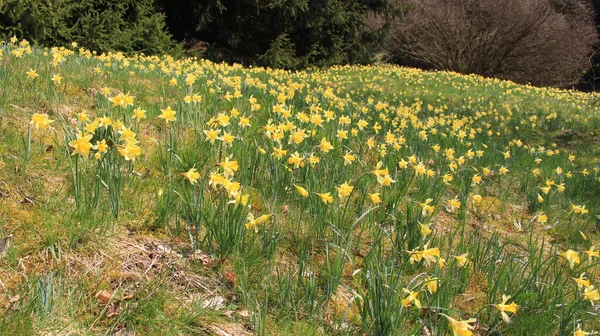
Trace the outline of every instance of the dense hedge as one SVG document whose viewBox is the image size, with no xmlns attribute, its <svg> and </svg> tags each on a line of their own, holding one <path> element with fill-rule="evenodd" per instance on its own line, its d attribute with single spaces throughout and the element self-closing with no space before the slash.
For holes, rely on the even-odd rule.
<svg viewBox="0 0 600 336">
<path fill-rule="evenodd" d="M 588 0 L 537 0 L 533 1 L 511 0 L 396 0 L 407 8 L 402 18 L 393 24 L 388 45 L 390 60 L 398 62 L 406 62 L 407 56 L 412 61 L 430 68 L 499 78 L 541 86 L 560 86 L 577 83 L 590 67 L 590 57 L 598 40 L 594 19 L 594 12 Z"/>
<path fill-rule="evenodd" d="M 87 48 L 99 51 L 112 51 L 117 50 L 127 52 L 161 53 L 166 52 L 175 47 L 175 43 L 166 28 L 164 15 L 156 10 L 155 0 L 0 0 L 0 38 L 6 39 L 13 36 L 30 40 L 38 44 L 50 46 L 59 46 L 74 42 Z"/>
</svg>

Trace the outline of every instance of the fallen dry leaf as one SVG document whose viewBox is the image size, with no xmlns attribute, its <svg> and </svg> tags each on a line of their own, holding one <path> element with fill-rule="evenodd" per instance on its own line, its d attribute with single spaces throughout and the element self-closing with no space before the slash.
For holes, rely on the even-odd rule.
<svg viewBox="0 0 600 336">
<path fill-rule="evenodd" d="M 247 317 L 246 318 L 250 316 L 250 312 L 248 310 L 244 309 L 245 310 L 241 310 L 237 312 L 239 316 L 243 317 Z"/>
<path fill-rule="evenodd" d="M 4 256 L 6 254 L 6 250 L 10 247 L 10 240 L 12 236 L 12 234 L 0 239 L 0 256 Z"/>
<path fill-rule="evenodd" d="M 237 277 L 235 273 L 231 271 L 225 271 L 224 274 L 225 280 L 233 286 L 235 286 L 237 279 Z"/>
<path fill-rule="evenodd" d="M 217 265 L 217 260 L 212 258 L 207 254 L 199 250 L 197 250 L 192 254 L 187 257 L 191 260 L 197 260 L 201 262 L 204 266 L 211 268 Z"/>
<path fill-rule="evenodd" d="M 19 294 L 17 294 L 15 295 L 10 298 L 9 297 L 9 302 L 12 303 L 18 302 L 20 299 L 21 298 Z"/>
<path fill-rule="evenodd" d="M 106 290 L 102 290 L 98 292 L 97 292 L 95 296 L 102 304 L 108 304 L 113 297 L 113 294 Z"/>
<path fill-rule="evenodd" d="M 227 306 L 225 305 L 226 299 L 222 296 L 214 296 L 204 300 L 202 304 L 203 308 L 208 308 L 216 310 L 219 310 L 224 308 Z"/>
<path fill-rule="evenodd" d="M 33 197 L 25 197 L 24 199 L 19 202 L 22 204 L 34 204 L 34 202 Z"/>
</svg>

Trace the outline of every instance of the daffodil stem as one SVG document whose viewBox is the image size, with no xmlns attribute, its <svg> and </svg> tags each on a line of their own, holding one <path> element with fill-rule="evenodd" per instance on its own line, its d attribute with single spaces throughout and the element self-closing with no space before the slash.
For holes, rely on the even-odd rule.
<svg viewBox="0 0 600 336">
<path fill-rule="evenodd" d="M 32 126 L 30 123 L 28 130 L 27 146 L 26 151 L 26 163 L 29 163 L 31 148 L 31 140 L 32 130 Z"/>
<path fill-rule="evenodd" d="M 171 175 L 171 157 L 169 153 L 169 146 L 170 142 L 169 133 L 169 129 L 168 125 L 169 124 L 165 125 L 164 139 L 165 149 L 165 154 L 164 158 L 165 162 L 165 167 L 166 173 L 170 181 Z"/>
<path fill-rule="evenodd" d="M 222 160 L 223 144 L 221 144 L 221 146 L 219 148 L 219 157 L 218 162 L 221 162 Z"/>
<path fill-rule="evenodd" d="M 80 205 L 80 195 L 81 197 L 80 190 L 80 186 L 79 171 L 78 167 L 79 155 L 76 155 L 75 160 L 75 168 L 73 174 L 74 183 L 75 201 L 76 206 L 79 207 Z"/>
</svg>

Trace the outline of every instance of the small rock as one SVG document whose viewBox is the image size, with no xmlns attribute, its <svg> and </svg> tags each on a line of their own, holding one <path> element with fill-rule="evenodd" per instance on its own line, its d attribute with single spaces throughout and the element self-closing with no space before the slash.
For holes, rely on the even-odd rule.
<svg viewBox="0 0 600 336">
<path fill-rule="evenodd" d="M 172 253 L 172 249 L 170 246 L 162 244 L 160 244 L 156 246 L 156 248 L 157 252 L 163 254 L 168 254 Z"/>
</svg>

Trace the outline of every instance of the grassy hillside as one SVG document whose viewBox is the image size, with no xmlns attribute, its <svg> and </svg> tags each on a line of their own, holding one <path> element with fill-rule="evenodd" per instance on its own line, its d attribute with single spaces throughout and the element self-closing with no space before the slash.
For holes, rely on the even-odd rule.
<svg viewBox="0 0 600 336">
<path fill-rule="evenodd" d="M 31 48 L 26 41 L 11 41 L 0 45 L 0 335 L 467 335 L 579 335 L 599 329 L 600 172 L 598 139 L 600 95 L 538 88 L 446 72 L 429 72 L 386 65 L 290 72 L 210 63 L 205 60 L 99 54 L 75 47 L 47 49 Z"/>
</svg>

